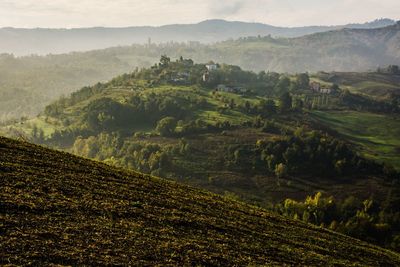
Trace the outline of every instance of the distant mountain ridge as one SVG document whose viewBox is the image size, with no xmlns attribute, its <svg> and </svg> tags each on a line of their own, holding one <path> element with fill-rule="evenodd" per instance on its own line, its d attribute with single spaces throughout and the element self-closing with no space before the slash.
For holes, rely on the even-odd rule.
<svg viewBox="0 0 400 267">
<path fill-rule="evenodd" d="M 31 29 L 11 28 L 9 27 L 0 29 L 0 53 L 12 53 L 16 55 L 43 54 L 55 53 L 55 54 L 72 52 L 73 51 L 86 51 L 96 49 L 101 49 L 114 46 L 130 45 L 134 43 L 163 42 L 183 42 L 192 41 L 204 43 L 212 43 L 222 41 L 229 39 L 236 39 L 241 37 L 270 35 L 276 37 L 296 37 L 321 32 L 346 28 L 352 28 L 367 29 L 383 27 L 395 24 L 395 21 L 390 19 L 379 19 L 374 21 L 361 24 L 352 24 L 333 26 L 278 27 L 266 24 L 235 21 L 215 20 L 208 20 L 195 24 L 178 24 L 155 27 L 145 26 L 118 28 L 95 27 L 91 28 L 61 29 L 49 29 L 41 28 Z"/>
</svg>

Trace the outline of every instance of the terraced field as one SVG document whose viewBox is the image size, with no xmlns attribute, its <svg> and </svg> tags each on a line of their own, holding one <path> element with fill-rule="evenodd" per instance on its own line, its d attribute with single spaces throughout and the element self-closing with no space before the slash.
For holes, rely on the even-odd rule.
<svg viewBox="0 0 400 267">
<path fill-rule="evenodd" d="M 197 189 L 160 179 L 118 169 L 96 162 L 26 143 L 0 137 L 0 265 L 142 265 L 169 265 L 246 266 L 250 265 L 365 266 L 400 266 L 399 254 L 332 232 L 296 221 L 285 219 L 255 207 L 231 200 Z"/>
</svg>

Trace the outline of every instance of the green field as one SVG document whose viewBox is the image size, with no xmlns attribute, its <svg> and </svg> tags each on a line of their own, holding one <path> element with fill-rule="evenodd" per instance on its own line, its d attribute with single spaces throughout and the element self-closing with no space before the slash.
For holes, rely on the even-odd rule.
<svg viewBox="0 0 400 267">
<path fill-rule="evenodd" d="M 52 119 L 47 118 L 40 116 L 34 118 L 18 122 L 11 125 L 0 127 L 0 134 L 4 135 L 25 136 L 31 136 L 33 132 L 33 128 L 35 127 L 43 132 L 45 138 L 49 137 L 57 130 L 63 129 L 59 121 Z"/>
<path fill-rule="evenodd" d="M 331 111 L 327 112 L 319 111 L 314 111 L 312 114 L 314 118 L 321 122 L 325 125 L 333 129 L 350 141 L 357 145 L 362 154 L 368 157 L 376 160 L 390 163 L 398 169 L 400 169 L 400 118 L 392 116 L 363 112 L 349 111 L 335 112 Z"/>
<path fill-rule="evenodd" d="M 392 92 L 398 92 L 400 89 L 399 85 L 395 83 L 391 84 L 387 83 L 370 81 L 363 81 L 352 85 L 356 92 L 379 97 L 383 97 L 387 95 Z"/>
</svg>

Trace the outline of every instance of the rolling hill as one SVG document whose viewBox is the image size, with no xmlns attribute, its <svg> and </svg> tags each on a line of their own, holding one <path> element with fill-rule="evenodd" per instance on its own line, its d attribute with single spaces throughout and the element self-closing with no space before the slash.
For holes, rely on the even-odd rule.
<svg viewBox="0 0 400 267">
<path fill-rule="evenodd" d="M 0 137 L 0 264 L 33 265 L 205 265 L 296 265 L 319 266 L 324 265 L 347 266 L 398 266 L 400 262 L 399 254 L 333 232 L 278 216 L 256 207 L 247 205 L 200 190 L 164 180 L 115 168 L 99 163 L 27 143 Z"/>
<path fill-rule="evenodd" d="M 400 119 L 396 116 L 386 116 L 383 114 L 376 114 L 367 112 L 347 111 L 331 111 L 325 112 L 321 111 L 313 112 L 313 117 L 323 124 L 335 130 L 346 139 L 357 145 L 359 151 L 364 155 L 379 161 L 384 161 L 394 166 L 400 170 L 400 161 L 399 157 L 400 147 L 400 143 L 398 137 L 400 133 Z"/>
<path fill-rule="evenodd" d="M 181 58 L 174 62 L 164 55 L 156 65 L 116 77 L 108 82 L 84 87 L 67 98 L 62 98 L 46 107 L 40 116 L 15 122 L 0 128 L 2 132 L 11 136 L 25 136 L 34 142 L 62 149 L 71 153 L 110 164 L 173 180 L 275 210 L 291 218 L 296 218 L 399 251 L 400 222 L 398 174 L 399 144 L 397 137 L 400 126 L 398 118 L 400 107 L 396 101 L 389 103 L 350 93 L 325 82 L 323 86 L 331 87 L 331 94 L 322 94 L 309 89 L 309 76 L 305 74 L 294 75 L 245 71 L 236 66 L 222 64 L 206 76 L 206 64 L 196 64 L 190 59 Z M 308 207 L 310 197 L 322 194 L 324 200 L 311 202 L 316 204 Z M 322 209 L 317 217 L 310 215 L 309 209 Z M 299 205 L 285 205 L 306 199 L 301 211 Z"/>
<path fill-rule="evenodd" d="M 269 37 L 251 38 L 243 38 L 239 40 L 222 42 L 215 45 L 214 48 L 219 52 L 214 57 L 230 64 L 238 64 L 248 69 L 257 70 L 271 70 L 281 72 L 302 72 L 306 71 L 313 72 L 324 70 L 325 71 L 360 71 L 375 70 L 378 66 L 399 65 L 400 61 L 400 22 L 396 23 L 398 24 L 376 29 L 344 29 L 318 33 L 295 38 L 284 39 L 282 38 L 274 39 Z"/>
<path fill-rule="evenodd" d="M 238 65 L 246 69 L 257 71 L 299 72 L 336 71 L 366 71 L 390 65 L 400 65 L 400 28 L 399 24 L 376 29 L 345 29 L 313 34 L 296 38 L 273 38 L 269 36 L 251 37 L 225 41 L 212 44 L 170 42 L 162 44 L 138 45 L 111 48 L 86 52 L 57 55 L 16 57 L 11 55 L 0 55 L 0 121 L 17 118 L 21 116 L 34 116 L 43 109 L 45 105 L 63 95 L 67 96 L 81 87 L 100 81 L 108 80 L 118 74 L 132 71 L 137 67 L 150 67 L 164 54 L 174 58 L 184 57 L 193 59 L 198 62 L 207 62 L 212 59 L 231 64 Z M 382 84 L 376 84 L 366 88 L 378 95 Z M 369 76 L 362 81 L 368 82 Z M 386 87 L 382 91 L 392 90 Z"/>
<path fill-rule="evenodd" d="M 236 21 L 214 20 L 209 20 L 194 24 L 168 25 L 157 27 L 147 27 L 105 28 L 101 27 L 91 28 L 63 29 L 34 29 L 0 28 L 0 53 L 11 53 L 18 55 L 41 54 L 39 55 L 66 53 L 74 51 L 86 51 L 96 49 L 101 49 L 114 46 L 148 43 L 149 38 L 155 43 L 175 41 L 173 42 L 180 42 L 195 41 L 205 43 L 211 43 L 226 40 L 230 38 L 235 39 L 242 37 L 262 35 L 260 36 L 270 35 L 278 37 L 296 37 L 313 33 L 345 28 L 375 28 L 382 27 L 394 24 L 395 21 L 388 19 L 381 19 L 363 24 L 352 24 L 336 26 L 316 26 L 285 28 L 258 23 L 249 23 Z"/>
<path fill-rule="evenodd" d="M 370 97 L 378 99 L 390 101 L 394 97 L 400 97 L 400 74 L 392 75 L 384 71 L 380 70 L 380 72 L 375 71 L 373 72 L 365 72 L 361 73 L 353 72 L 333 72 L 329 73 L 325 72 L 320 72 L 314 75 L 318 82 L 327 83 L 334 83 L 338 84 L 341 88 L 346 89 L 352 92 L 364 95 Z"/>
<path fill-rule="evenodd" d="M 372 195 L 379 201 L 384 201 L 390 190 L 391 183 L 382 172 L 382 163 L 392 163 L 396 168 L 399 157 L 396 135 L 400 126 L 395 114 L 374 114 L 364 111 L 356 111 L 343 102 L 339 93 L 326 96 L 307 90 L 292 89 L 293 112 L 280 111 L 280 94 L 284 91 L 295 87 L 296 76 L 256 73 L 245 71 L 236 66 L 221 65 L 219 70 L 213 72 L 216 80 L 211 84 L 201 80 L 206 68 L 204 64 L 195 64 L 189 58 L 170 62 L 168 66 L 154 67 L 119 76 L 108 82 L 84 88 L 46 107 L 40 116 L 1 127 L 2 131 L 13 136 L 25 135 L 37 142 L 66 150 L 75 154 L 162 177 L 166 177 L 223 194 L 230 192 L 250 202 L 267 206 L 268 202 L 284 201 L 288 197 L 302 199 L 318 191 L 333 195 L 339 199 L 346 199 L 350 194 L 364 200 Z M 335 118 L 329 118 L 338 111 L 365 117 L 369 122 L 348 119 L 351 128 L 355 125 L 359 131 L 344 131 L 335 124 Z M 242 92 L 226 92 L 215 89 L 217 84 L 226 81 L 246 89 Z M 277 163 L 284 163 L 290 166 L 289 176 L 278 182 L 275 171 Z M 190 73 L 189 78 L 181 83 L 174 81 L 183 73 Z M 384 128 L 391 123 L 393 131 L 381 131 L 378 137 L 376 129 Z M 324 137 L 312 132 L 321 130 L 332 135 Z M 375 130 L 375 143 L 371 147 L 369 138 Z M 298 131 L 304 132 L 295 141 L 291 138 Z M 286 79 L 289 83 L 280 89 L 281 81 Z M 375 108 L 382 104 L 374 102 L 368 105 Z M 371 158 L 377 161 L 377 166 L 367 161 Z M 342 162 L 349 166 L 340 171 Z M 304 108 L 295 107 L 300 100 Z M 350 143 L 351 149 L 347 147 L 341 142 Z M 356 166 L 360 166 L 360 170 L 352 173 Z M 366 125 L 365 129 L 358 126 Z"/>
</svg>

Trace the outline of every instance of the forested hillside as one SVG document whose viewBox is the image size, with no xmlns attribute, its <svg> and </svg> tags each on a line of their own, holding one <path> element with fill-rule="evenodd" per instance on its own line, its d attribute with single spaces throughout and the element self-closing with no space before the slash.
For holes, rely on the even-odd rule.
<svg viewBox="0 0 400 267">
<path fill-rule="evenodd" d="M 0 122 L 25 116 L 30 117 L 37 115 L 46 105 L 63 95 L 67 96 L 72 92 L 77 90 L 83 86 L 93 84 L 100 81 L 106 81 L 119 74 L 131 71 L 134 67 L 128 63 L 120 60 L 117 56 L 96 51 L 97 52 L 79 53 L 74 53 L 66 55 L 51 55 L 43 57 L 33 56 L 19 58 L 6 54 L 0 55 Z"/>
<path fill-rule="evenodd" d="M 0 53 L 12 53 L 19 56 L 34 54 L 45 55 L 50 53 L 54 54 L 67 53 L 75 51 L 86 51 L 124 45 L 152 43 L 179 42 L 191 42 L 211 43 L 244 37 L 253 36 L 262 36 L 271 35 L 275 37 L 297 37 L 314 33 L 347 28 L 362 28 L 369 29 L 383 27 L 395 24 L 395 21 L 388 19 L 379 19 L 374 21 L 363 24 L 353 24 L 333 26 L 280 27 L 259 23 L 251 23 L 235 21 L 215 20 L 209 20 L 194 24 L 184 24 L 168 25 L 157 27 L 148 27 L 144 26 L 140 27 L 110 28 L 101 27 L 68 29 L 46 29 L 38 28 L 34 29 L 0 28 Z"/>
</svg>

